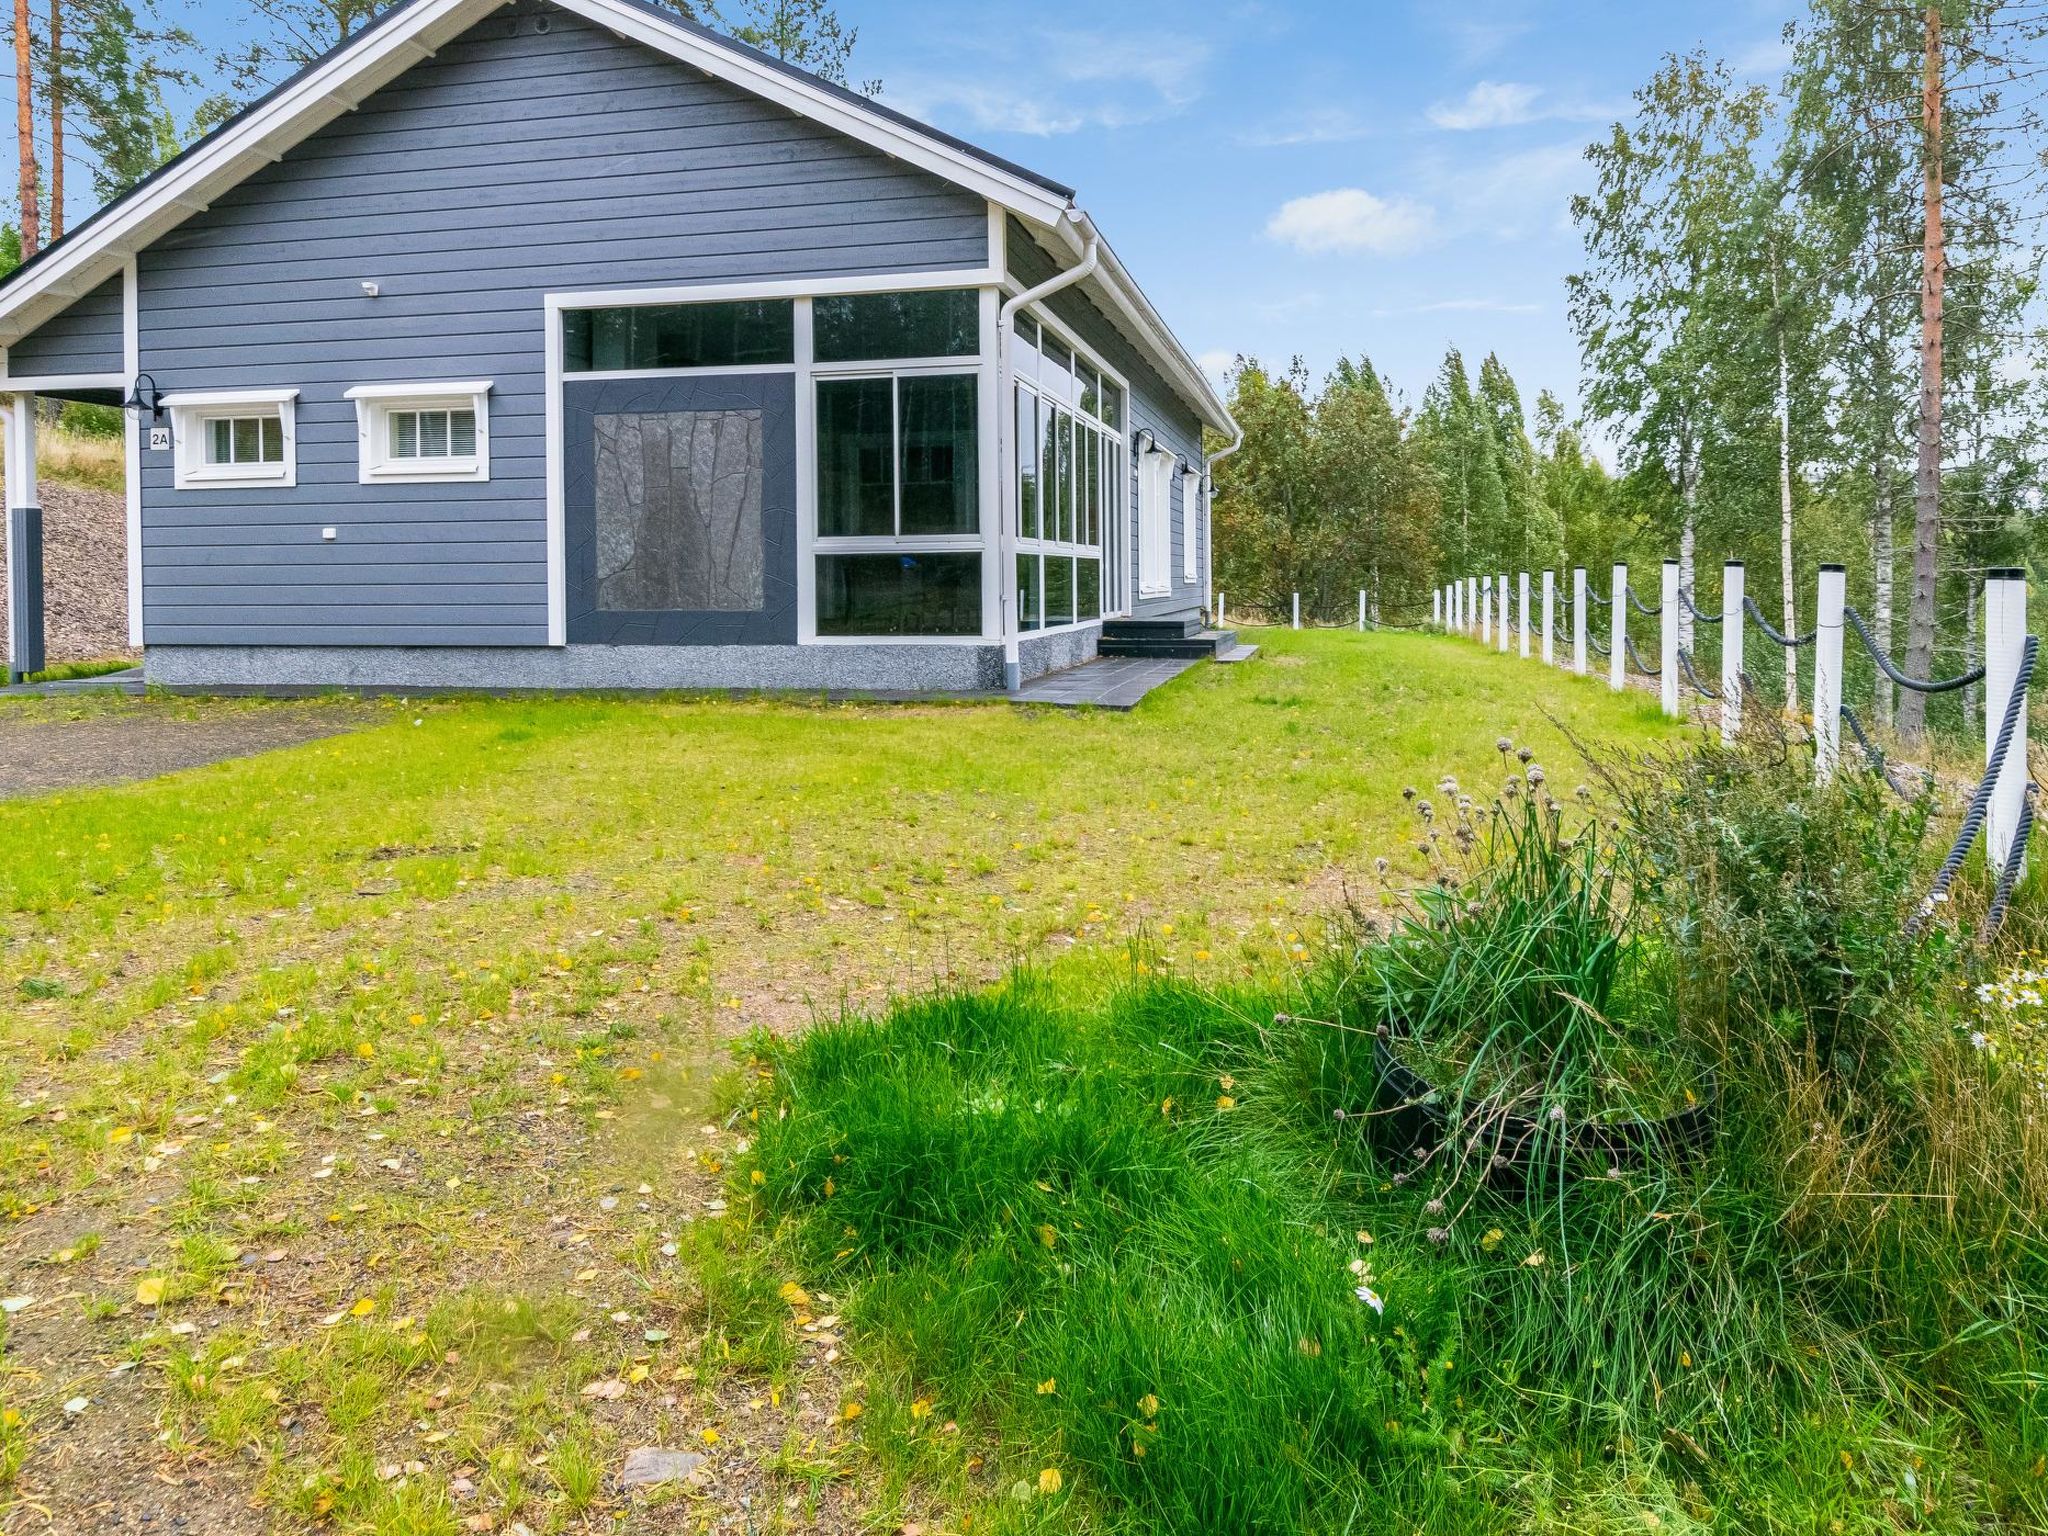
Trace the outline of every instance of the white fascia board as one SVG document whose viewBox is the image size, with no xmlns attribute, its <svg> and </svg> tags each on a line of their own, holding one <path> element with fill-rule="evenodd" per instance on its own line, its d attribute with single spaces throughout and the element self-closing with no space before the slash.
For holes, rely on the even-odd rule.
<svg viewBox="0 0 2048 1536">
<path fill-rule="evenodd" d="M 61 245 L 10 294 L 0 312 L 0 333 L 16 340 L 61 309 L 62 305 L 120 274 L 122 261 L 254 172 L 501 6 L 504 0 L 419 0 L 419 4 L 366 35 L 358 46 L 342 52 L 292 84 L 195 152 L 94 227 Z"/>
<path fill-rule="evenodd" d="M 666 24 L 661 18 L 615 0 L 555 0 L 566 9 L 779 105 L 1005 206 L 1022 217 L 1049 224 L 1058 220 L 1070 204 L 1048 189 L 875 112 L 756 59 L 747 52 Z"/>
</svg>

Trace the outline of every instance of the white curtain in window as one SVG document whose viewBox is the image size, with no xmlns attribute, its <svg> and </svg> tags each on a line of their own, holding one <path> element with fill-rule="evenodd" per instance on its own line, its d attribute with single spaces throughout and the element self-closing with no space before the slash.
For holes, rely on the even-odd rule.
<svg viewBox="0 0 2048 1536">
<path fill-rule="evenodd" d="M 1183 507 L 1183 554 L 1182 577 L 1184 583 L 1191 585 L 1198 583 L 1200 571 L 1198 560 L 1198 536 L 1201 526 L 1201 475 L 1192 471 L 1184 471 L 1182 475 Z"/>
<path fill-rule="evenodd" d="M 1171 488 L 1176 459 L 1169 453 L 1153 451 L 1142 454 L 1140 471 L 1139 542 L 1138 572 L 1141 596 L 1160 596 L 1171 592 Z"/>
</svg>

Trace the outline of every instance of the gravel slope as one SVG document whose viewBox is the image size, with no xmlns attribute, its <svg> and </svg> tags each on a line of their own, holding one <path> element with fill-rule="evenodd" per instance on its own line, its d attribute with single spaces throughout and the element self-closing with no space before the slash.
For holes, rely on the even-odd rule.
<svg viewBox="0 0 2048 1536">
<path fill-rule="evenodd" d="M 46 650 L 48 662 L 81 661 L 136 655 L 127 644 L 126 518 L 124 497 L 119 493 L 44 482 L 41 488 L 45 533 Z M 0 650 L 5 646 L 4 618 L 7 606 L 6 555 L 0 547 Z"/>
</svg>

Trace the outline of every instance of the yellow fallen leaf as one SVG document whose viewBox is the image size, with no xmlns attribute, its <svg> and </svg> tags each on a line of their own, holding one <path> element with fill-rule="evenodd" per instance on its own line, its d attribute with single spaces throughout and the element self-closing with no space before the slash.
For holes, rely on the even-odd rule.
<svg viewBox="0 0 2048 1536">
<path fill-rule="evenodd" d="M 1237 1102 L 1234 1097 L 1227 1095 L 1220 1095 L 1216 1101 L 1216 1107 L 1221 1112 L 1228 1112 L 1234 1110 L 1237 1106 Z"/>
<path fill-rule="evenodd" d="M 1540 1267 L 1544 1264 L 1546 1256 L 1543 1251 L 1539 1250 L 1530 1254 L 1521 1262 L 1524 1267 Z"/>
<path fill-rule="evenodd" d="M 1481 1238 L 1481 1246 L 1484 1251 L 1491 1252 L 1499 1247 L 1504 1238 L 1504 1232 L 1498 1228 L 1491 1228 Z"/>
<path fill-rule="evenodd" d="M 119 1145 L 126 1142 L 134 1137 L 135 1131 L 132 1126 L 116 1126 L 109 1132 L 107 1140 L 109 1145 Z"/>
<path fill-rule="evenodd" d="M 349 1310 L 352 1316 L 360 1318 L 369 1316 L 377 1310 L 377 1302 L 374 1298 L 364 1297 L 355 1302 Z"/>
<path fill-rule="evenodd" d="M 779 1289 L 778 1294 L 787 1304 L 794 1308 L 807 1308 L 811 1301 L 810 1295 L 794 1282 L 786 1282 Z"/>
<path fill-rule="evenodd" d="M 636 1365 L 628 1372 L 627 1379 L 629 1383 L 636 1384 L 646 1381 L 650 1375 L 649 1367 L 642 1365 Z"/>
<path fill-rule="evenodd" d="M 146 1306 L 155 1306 L 161 1304 L 166 1293 L 168 1281 L 164 1276 L 149 1276 L 139 1282 L 134 1295 L 138 1304 Z"/>
<path fill-rule="evenodd" d="M 1057 1378 L 1049 1378 L 1038 1384 L 1036 1390 L 1038 1395 L 1055 1395 L 1057 1390 Z"/>
<path fill-rule="evenodd" d="M 1140 1400 L 1138 1407 L 1141 1414 L 1148 1418 L 1156 1417 L 1160 1408 L 1160 1400 L 1155 1394 L 1149 1394 Z"/>
</svg>

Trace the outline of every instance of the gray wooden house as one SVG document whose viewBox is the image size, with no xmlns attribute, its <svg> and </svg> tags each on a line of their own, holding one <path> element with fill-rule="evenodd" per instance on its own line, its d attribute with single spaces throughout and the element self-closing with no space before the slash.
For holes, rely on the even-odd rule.
<svg viewBox="0 0 2048 1536">
<path fill-rule="evenodd" d="M 1238 435 L 1223 402 L 1064 187 L 638 0 L 407 0 L 19 269 L 0 289 L 15 666 L 36 659 L 40 600 L 33 398 L 46 396 L 126 405 L 130 624 L 152 682 L 191 686 L 999 688 L 1123 644 L 1150 647 L 1198 629 L 1208 589 L 1207 444 L 1225 452 Z"/>
</svg>

